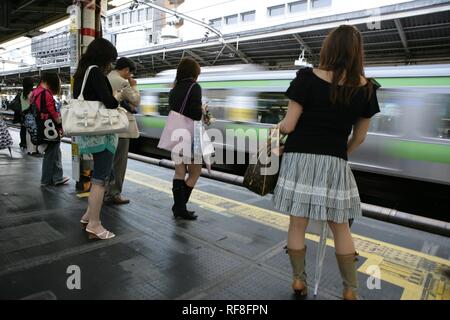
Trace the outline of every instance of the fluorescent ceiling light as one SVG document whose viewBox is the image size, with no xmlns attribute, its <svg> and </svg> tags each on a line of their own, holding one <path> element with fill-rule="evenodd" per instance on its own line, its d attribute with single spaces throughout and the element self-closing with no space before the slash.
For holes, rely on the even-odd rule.
<svg viewBox="0 0 450 320">
<path fill-rule="evenodd" d="M 27 40 L 29 43 L 30 39 L 26 37 L 24 37 L 22 36 L 9 41 L 8 42 L 0 43 L 0 46 L 4 47 L 6 49 L 11 46 L 15 46 L 19 44 L 23 44 L 26 45 Z"/>
<path fill-rule="evenodd" d="M 59 28 L 69 25 L 70 19 L 68 18 L 61 21 L 46 27 L 39 30 L 39 31 L 46 32 L 52 31 Z"/>
</svg>

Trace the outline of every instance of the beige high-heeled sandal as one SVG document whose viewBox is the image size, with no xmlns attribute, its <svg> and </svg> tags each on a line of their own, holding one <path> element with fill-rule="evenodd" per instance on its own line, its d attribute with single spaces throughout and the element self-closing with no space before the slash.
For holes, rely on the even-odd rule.
<svg viewBox="0 0 450 320">
<path fill-rule="evenodd" d="M 85 231 L 89 234 L 89 239 L 95 239 L 106 240 L 111 239 L 115 237 L 115 234 L 105 229 L 103 232 L 97 234 L 93 231 L 90 230 L 86 227 Z"/>
</svg>

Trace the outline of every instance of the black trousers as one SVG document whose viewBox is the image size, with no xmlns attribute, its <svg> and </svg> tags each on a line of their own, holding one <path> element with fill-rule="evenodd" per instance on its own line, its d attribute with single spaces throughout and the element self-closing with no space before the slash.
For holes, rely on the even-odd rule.
<svg viewBox="0 0 450 320">
<path fill-rule="evenodd" d="M 18 146 L 26 148 L 27 147 L 26 134 L 26 129 L 24 125 L 22 124 L 21 123 L 20 136 L 20 145 Z"/>
</svg>

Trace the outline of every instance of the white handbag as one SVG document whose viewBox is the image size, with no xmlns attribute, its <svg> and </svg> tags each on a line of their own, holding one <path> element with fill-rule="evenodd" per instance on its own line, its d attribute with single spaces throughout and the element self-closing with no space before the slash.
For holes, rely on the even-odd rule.
<svg viewBox="0 0 450 320">
<path fill-rule="evenodd" d="M 96 135 L 102 135 L 106 134 L 128 132 L 129 122 L 127 115 L 127 111 L 123 108 L 119 107 L 116 109 L 107 109 L 103 103 L 98 101 L 90 101 L 84 100 L 83 93 L 90 72 L 93 68 L 99 66 L 90 66 L 87 70 L 85 74 L 80 94 L 78 99 L 74 99 L 68 100 L 68 103 L 61 108 L 62 127 L 66 135 L 73 136 Z"/>
</svg>

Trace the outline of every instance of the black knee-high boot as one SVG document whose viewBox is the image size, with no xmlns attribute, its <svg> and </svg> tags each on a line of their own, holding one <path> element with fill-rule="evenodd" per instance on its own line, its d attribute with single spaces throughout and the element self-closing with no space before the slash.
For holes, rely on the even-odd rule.
<svg viewBox="0 0 450 320">
<path fill-rule="evenodd" d="M 175 179 L 173 182 L 173 187 L 172 189 L 174 201 L 174 205 L 172 208 L 173 213 L 175 218 L 182 218 L 188 220 L 193 220 L 197 219 L 197 216 L 191 213 L 186 210 L 186 195 L 185 188 L 184 184 L 185 184 L 184 180 L 179 180 Z"/>
<path fill-rule="evenodd" d="M 185 197 L 186 205 L 189 201 L 190 197 L 193 190 L 193 188 L 188 186 L 184 180 L 185 193 Z M 195 211 L 186 210 L 190 213 L 193 214 L 195 213 Z"/>
</svg>

